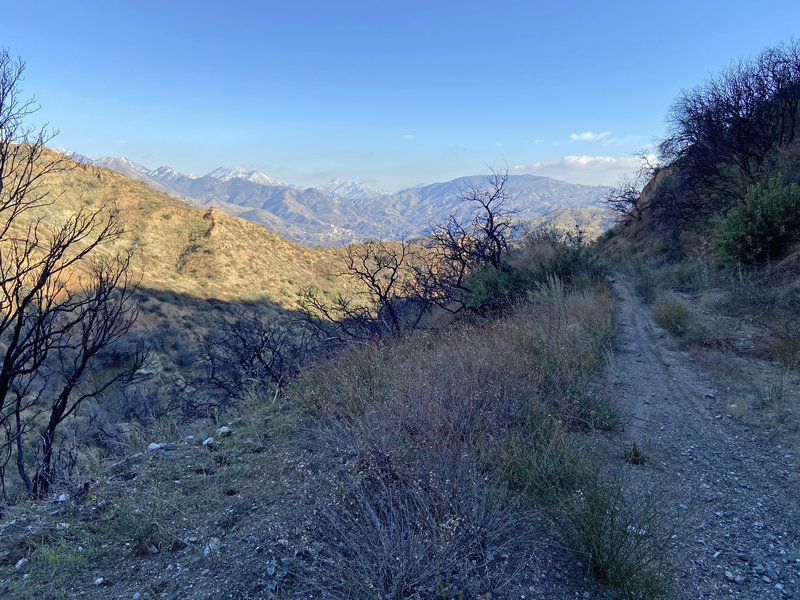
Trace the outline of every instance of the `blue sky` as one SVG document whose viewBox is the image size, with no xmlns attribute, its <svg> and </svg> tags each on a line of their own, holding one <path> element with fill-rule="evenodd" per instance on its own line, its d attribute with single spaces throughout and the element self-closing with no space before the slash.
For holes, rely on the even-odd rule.
<svg viewBox="0 0 800 600">
<path fill-rule="evenodd" d="M 800 32 L 800 1 L 782 1 L 600 2 L 432 1 L 328 1 L 285 0 L 280 2 L 86 1 L 4 2 L 0 14 L 0 45 L 28 63 L 23 89 L 42 105 L 35 122 L 48 122 L 61 131 L 53 143 L 93 158 L 122 155 L 152 168 L 165 164 L 181 172 L 202 174 L 222 165 L 258 169 L 286 183 L 316 185 L 333 178 L 362 180 L 389 190 L 486 171 L 488 167 L 546 175 L 575 182 L 612 184 L 634 164 L 630 156 L 663 135 L 665 114 L 681 89 L 696 86 L 737 58 L 751 56 Z"/>
</svg>

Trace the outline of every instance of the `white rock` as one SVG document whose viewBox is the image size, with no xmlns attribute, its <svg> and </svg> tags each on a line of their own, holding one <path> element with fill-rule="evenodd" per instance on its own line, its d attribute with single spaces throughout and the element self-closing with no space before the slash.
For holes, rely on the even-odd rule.
<svg viewBox="0 0 800 600">
<path fill-rule="evenodd" d="M 133 600 L 139 600 L 139 599 L 141 596 L 142 595 L 138 592 L 137 592 L 133 594 L 132 599 Z"/>
<path fill-rule="evenodd" d="M 58 498 L 58 502 L 64 502 L 68 500 L 69 500 L 70 496 L 68 493 L 62 493 Z"/>
<path fill-rule="evenodd" d="M 211 537 L 208 544 L 204 549 L 204 554 L 207 555 L 212 552 L 214 552 L 220 549 L 222 545 L 220 539 L 216 537 Z"/>
<path fill-rule="evenodd" d="M 203 441 L 202 444 L 204 446 L 214 445 L 215 441 L 213 437 L 209 437 Z"/>
<path fill-rule="evenodd" d="M 158 450 L 162 449 L 167 445 L 163 443 L 157 443 L 153 442 L 155 443 L 150 443 L 146 449 L 150 451 L 154 450 Z"/>
<path fill-rule="evenodd" d="M 19 570 L 21 569 L 29 562 L 27 558 L 21 558 L 15 565 L 14 569 Z"/>
<path fill-rule="evenodd" d="M 216 433 L 221 437 L 223 437 L 231 434 L 232 433 L 232 429 L 230 427 L 226 426 L 222 426 L 216 430 Z"/>
<path fill-rule="evenodd" d="M 103 584 L 104 580 L 102 577 L 99 577 L 94 580 L 94 585 L 99 586 Z"/>
</svg>

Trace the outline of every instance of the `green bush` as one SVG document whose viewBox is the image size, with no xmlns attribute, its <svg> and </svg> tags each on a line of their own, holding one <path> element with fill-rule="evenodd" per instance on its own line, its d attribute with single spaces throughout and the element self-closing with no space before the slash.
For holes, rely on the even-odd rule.
<svg viewBox="0 0 800 600">
<path fill-rule="evenodd" d="M 544 283 L 553 275 L 569 286 L 580 288 L 590 286 L 596 282 L 606 280 L 609 274 L 606 265 L 600 261 L 594 249 L 589 243 L 584 232 L 578 228 L 573 231 L 561 231 L 550 224 L 527 232 L 524 238 L 521 250 L 512 262 L 517 269 L 525 273 L 531 283 Z"/>
<path fill-rule="evenodd" d="M 778 180 L 774 180 L 749 186 L 745 199 L 729 211 L 719 223 L 715 239 L 715 245 L 718 256 L 723 263 L 730 264 L 742 263 L 753 264 L 779 256 L 787 249 L 788 245 L 800 236 L 800 186 L 793 184 L 787 187 L 782 185 Z"/>
<path fill-rule="evenodd" d="M 503 305 L 522 293 L 526 286 L 520 274 L 516 270 L 496 268 L 490 265 L 485 265 L 475 270 L 468 275 L 465 281 L 465 286 L 471 291 L 466 296 L 465 300 L 468 306 L 477 308 L 481 310 L 488 307 L 495 307 Z"/>
</svg>

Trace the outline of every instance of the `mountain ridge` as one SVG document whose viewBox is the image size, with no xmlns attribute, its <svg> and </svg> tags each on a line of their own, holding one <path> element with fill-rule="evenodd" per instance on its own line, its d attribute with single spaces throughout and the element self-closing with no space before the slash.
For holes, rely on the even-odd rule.
<svg viewBox="0 0 800 600">
<path fill-rule="evenodd" d="M 453 215 L 460 219 L 466 217 L 470 209 L 460 196 L 471 187 L 479 188 L 487 183 L 486 175 L 463 176 L 452 180 L 407 188 L 393 193 L 386 193 L 359 182 L 331 180 L 323 187 L 303 187 L 283 184 L 263 173 L 238 167 L 220 167 L 200 177 L 185 175 L 165 166 L 150 170 L 123 157 L 118 159 L 107 157 L 95 160 L 61 149 L 62 153 L 80 162 L 106 167 L 143 182 L 197 207 L 218 209 L 263 225 L 282 236 L 307 246 L 330 245 L 375 238 L 394 239 L 424 235 L 430 231 L 430 225 Z M 587 209 L 597 216 L 592 227 L 597 229 L 605 226 L 609 219 L 602 212 L 602 199 L 610 188 L 569 183 L 538 175 L 509 175 L 504 190 L 508 195 L 507 208 L 514 210 L 518 219 L 526 223 L 538 222 L 551 211 L 564 208 L 574 210 Z"/>
</svg>

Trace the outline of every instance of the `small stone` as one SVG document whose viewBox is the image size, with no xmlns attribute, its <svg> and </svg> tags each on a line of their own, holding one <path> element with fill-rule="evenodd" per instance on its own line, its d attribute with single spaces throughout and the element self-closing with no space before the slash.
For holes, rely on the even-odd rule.
<svg viewBox="0 0 800 600">
<path fill-rule="evenodd" d="M 772 583 L 772 581 L 768 576 L 764 575 L 761 578 L 763 582 L 768 583 Z"/>
<path fill-rule="evenodd" d="M 99 577 L 94 580 L 94 584 L 95 586 L 99 586 L 103 584 L 104 582 L 104 578 L 100 577 Z"/>
<path fill-rule="evenodd" d="M 733 573 L 730 571 L 725 571 L 725 575 L 726 579 L 730 581 L 734 581 L 735 578 Z"/>
<path fill-rule="evenodd" d="M 58 502 L 65 502 L 70 499 L 70 495 L 67 493 L 62 493 L 58 498 Z"/>
<path fill-rule="evenodd" d="M 150 451 L 158 450 L 163 449 L 166 445 L 167 444 L 161 443 L 157 443 L 153 442 L 148 445 L 147 450 Z"/>
<path fill-rule="evenodd" d="M 185 439 L 190 441 L 194 439 L 194 435 L 187 435 Z"/>
<path fill-rule="evenodd" d="M 204 555 L 207 555 L 220 549 L 222 546 L 220 539 L 216 537 L 211 537 L 209 542 L 204 549 Z"/>
<path fill-rule="evenodd" d="M 210 569 L 205 569 L 201 572 L 201 576 L 205 576 L 209 574 L 211 572 Z"/>
<path fill-rule="evenodd" d="M 216 432 L 220 437 L 224 437 L 229 435 L 232 433 L 232 429 L 230 427 L 226 426 L 222 426 L 216 430 Z"/>
<path fill-rule="evenodd" d="M 151 545 L 148 549 L 148 552 L 151 554 L 158 554 L 161 552 L 160 551 L 155 545 Z"/>
<path fill-rule="evenodd" d="M 716 397 L 716 391 L 714 390 L 708 390 L 705 395 L 705 398 L 711 399 L 715 399 Z"/>
<path fill-rule="evenodd" d="M 198 542 L 198 538 L 194 536 L 191 536 L 186 539 L 187 543 L 196 543 Z"/>
<path fill-rule="evenodd" d="M 141 596 L 142 595 L 138 592 L 137 592 L 133 594 L 132 599 L 133 600 L 139 600 L 139 599 Z"/>
<path fill-rule="evenodd" d="M 210 446 L 214 444 L 215 442 L 214 438 L 213 437 L 209 437 L 203 441 L 202 444 L 204 446 Z"/>
<path fill-rule="evenodd" d="M 27 558 L 22 558 L 17 561 L 14 568 L 19 571 L 21 569 L 29 562 Z"/>
<path fill-rule="evenodd" d="M 753 570 L 756 574 L 761 575 L 765 573 L 765 568 L 762 564 L 757 564 L 753 569 Z"/>
<path fill-rule="evenodd" d="M 737 574 L 734 579 L 734 580 L 737 584 L 741 584 L 744 583 L 745 579 L 745 578 L 743 575 L 739 574 Z"/>
</svg>

